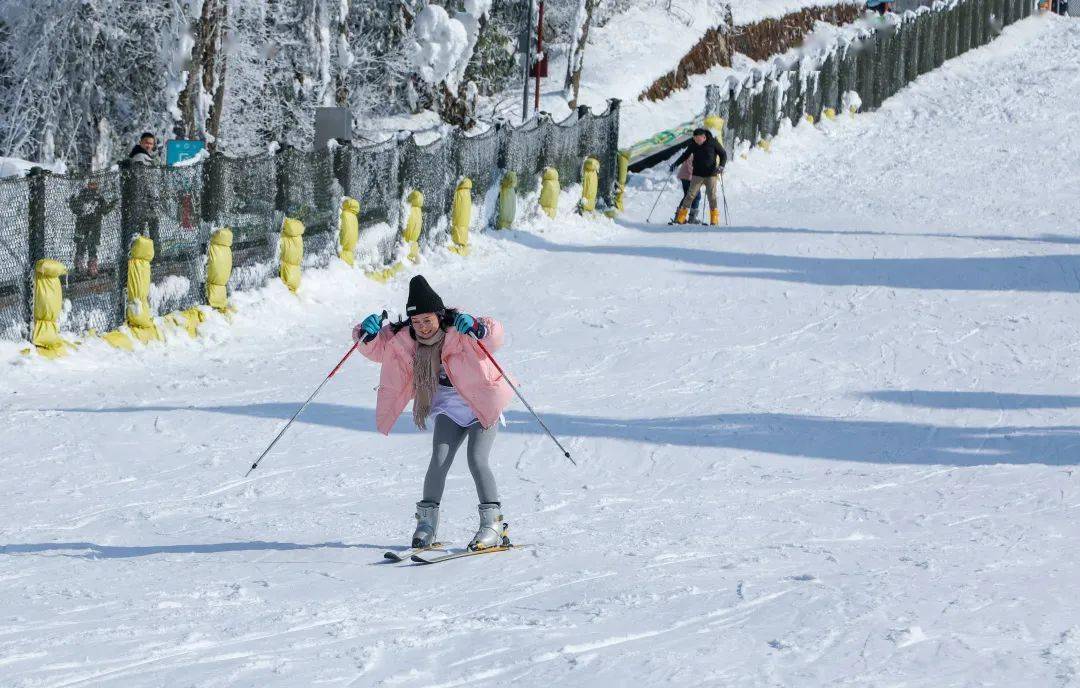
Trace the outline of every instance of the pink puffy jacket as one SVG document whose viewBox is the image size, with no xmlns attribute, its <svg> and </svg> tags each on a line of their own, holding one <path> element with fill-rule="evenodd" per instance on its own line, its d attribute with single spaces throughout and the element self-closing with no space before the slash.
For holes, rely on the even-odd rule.
<svg viewBox="0 0 1080 688">
<path fill-rule="evenodd" d="M 493 427 L 508 404 L 513 393 L 498 371 L 471 336 L 463 335 L 451 328 L 446 333 L 442 348 L 442 364 L 451 382 L 485 428 Z M 395 334 L 390 327 L 384 327 L 369 344 L 359 343 L 359 350 L 365 357 L 382 365 L 376 403 L 376 425 L 379 432 L 388 435 L 397 420 L 415 394 L 413 382 L 413 365 L 417 344 L 406 326 Z M 488 318 L 478 318 L 488 330 L 482 341 L 489 351 L 497 350 L 503 343 L 503 328 L 498 321 Z"/>
</svg>

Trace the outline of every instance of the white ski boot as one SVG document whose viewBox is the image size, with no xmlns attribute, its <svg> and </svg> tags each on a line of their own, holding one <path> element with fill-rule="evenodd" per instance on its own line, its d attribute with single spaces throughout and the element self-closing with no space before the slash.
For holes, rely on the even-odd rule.
<svg viewBox="0 0 1080 688">
<path fill-rule="evenodd" d="M 429 547 L 435 543 L 439 519 L 439 504 L 432 502 L 421 501 L 416 504 L 417 510 L 415 515 L 417 524 L 412 541 L 412 548 L 418 548 Z"/>
<path fill-rule="evenodd" d="M 478 507 L 480 522 L 479 528 L 469 545 L 469 549 L 476 551 L 509 544 L 509 540 L 506 534 L 507 526 L 503 521 L 500 503 L 481 503 Z"/>
</svg>

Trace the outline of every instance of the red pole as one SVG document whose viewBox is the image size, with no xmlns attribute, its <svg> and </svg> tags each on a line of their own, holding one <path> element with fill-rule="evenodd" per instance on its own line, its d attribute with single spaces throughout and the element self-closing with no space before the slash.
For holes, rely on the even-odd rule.
<svg viewBox="0 0 1080 688">
<path fill-rule="evenodd" d="M 249 476 L 259 465 L 298 417 L 316 397 L 330 380 L 335 376 L 354 352 L 358 349 L 360 342 L 354 342 L 352 346 L 298 410 L 294 414 L 269 445 L 252 465 L 244 477 Z M 388 318 L 385 310 L 381 313 L 380 324 Z M 365 337 L 364 342 L 368 343 L 374 339 L 375 335 Z"/>
<path fill-rule="evenodd" d="M 540 55 L 543 51 L 543 24 L 545 1 L 541 0 L 539 4 L 538 22 L 537 29 L 537 54 Z M 540 106 L 540 90 L 541 68 L 541 63 L 547 60 L 537 59 L 535 66 L 536 71 L 535 86 L 535 97 L 534 110 L 539 112 Z"/>
<path fill-rule="evenodd" d="M 301 413 L 315 398 L 332 377 L 338 372 L 350 356 L 355 352 L 359 345 L 359 342 L 355 342 L 340 361 L 326 377 L 323 381 L 297 411 L 253 464 L 244 477 L 250 475 L 281 438 Z"/>
</svg>

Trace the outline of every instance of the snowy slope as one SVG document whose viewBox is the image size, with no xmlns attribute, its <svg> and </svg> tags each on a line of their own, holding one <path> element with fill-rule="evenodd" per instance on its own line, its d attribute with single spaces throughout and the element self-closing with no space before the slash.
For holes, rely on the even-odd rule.
<svg viewBox="0 0 1080 688">
<path fill-rule="evenodd" d="M 660 103 L 638 102 L 637 97 L 660 77 L 671 71 L 706 32 L 725 21 L 719 3 L 700 1 L 677 6 L 679 11 L 669 12 L 661 5 L 634 8 L 616 17 L 604 26 L 592 29 L 585 54 L 579 101 L 599 112 L 606 110 L 608 98 L 618 98 L 623 101 L 620 125 L 620 145 L 628 146 L 657 132 L 697 116 L 704 107 L 704 85 L 688 94 L 680 92 Z M 566 58 L 552 60 L 549 78 L 542 82 L 541 109 L 550 113 L 557 122 L 570 115 L 563 86 L 566 69 Z M 720 69 L 726 75 L 731 69 L 717 68 L 710 77 L 719 79 Z M 521 108 L 519 103 L 508 103 L 510 107 Z"/>
<path fill-rule="evenodd" d="M 579 102 L 599 112 L 606 109 L 608 98 L 623 100 L 620 139 L 621 145 L 628 146 L 667 128 L 698 116 L 704 108 L 705 86 L 721 82 L 733 70 L 719 67 L 702 76 L 692 77 L 692 88 L 677 92 L 660 103 L 638 102 L 637 97 L 659 78 L 672 71 L 707 31 L 725 22 L 725 4 L 714 0 L 682 0 L 674 3 L 656 2 L 633 7 L 613 18 L 603 26 L 591 29 L 585 54 Z M 846 4 L 848 0 L 736 0 L 730 3 L 735 24 L 740 25 L 777 17 L 809 7 Z M 542 82 L 541 109 L 550 113 L 557 122 L 570 114 L 563 86 L 566 70 L 565 56 L 552 61 L 548 78 Z M 509 116 L 520 115 L 520 100 L 513 98 L 502 102 L 503 114 Z"/>
<path fill-rule="evenodd" d="M 854 4 L 854 0 L 726 0 L 732 9 L 733 20 L 736 25 L 747 24 L 769 18 L 776 18 L 811 7 L 826 6 L 844 4 Z"/>
<path fill-rule="evenodd" d="M 871 686 L 1068 685 L 1080 672 L 1080 605 L 1073 591 L 1080 550 L 1080 491 L 1073 480 L 1080 442 L 1077 299 L 1080 290 L 1075 159 L 1080 155 L 1080 23 L 1041 17 L 1010 26 L 1002 39 L 925 76 L 875 113 L 788 133 L 730 170 L 727 187 L 734 226 L 722 232 L 644 224 L 661 179 L 635 179 L 627 215 L 617 223 L 529 218 L 519 231 L 477 236 L 474 258 L 432 255 L 423 270 L 447 302 L 503 319 L 510 336 L 500 356 L 581 464 L 571 468 L 515 402 L 496 446 L 497 472 L 511 532 L 529 550 L 426 568 L 382 564 L 381 552 L 406 540 L 430 440 L 401 421 L 390 439 L 372 430 L 376 367 L 352 360 L 253 478 L 240 478 L 251 460 L 348 346 L 347 330 L 359 315 L 404 301 L 404 278 L 382 287 L 341 269 L 307 274 L 298 300 L 276 287 L 242 296 L 234 325 L 211 324 L 212 337 L 127 355 L 92 348 L 54 364 L 1 351 L 0 400 L 0 686 Z M 460 543 L 475 527 L 475 495 L 462 458 L 447 487 L 442 537 Z M 655 218 L 663 222 L 675 199 L 668 191 Z"/>
</svg>

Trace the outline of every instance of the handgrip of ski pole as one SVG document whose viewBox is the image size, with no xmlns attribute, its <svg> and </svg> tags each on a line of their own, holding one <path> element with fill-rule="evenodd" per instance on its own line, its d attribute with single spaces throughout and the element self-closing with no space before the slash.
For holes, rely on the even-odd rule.
<svg viewBox="0 0 1080 688">
<path fill-rule="evenodd" d="M 378 335 L 378 333 L 373 334 L 368 334 L 363 337 L 362 340 L 364 344 L 367 344 L 374 340 Z M 388 319 L 388 312 L 384 309 L 381 314 L 380 319 L 380 325 Z"/>
</svg>

